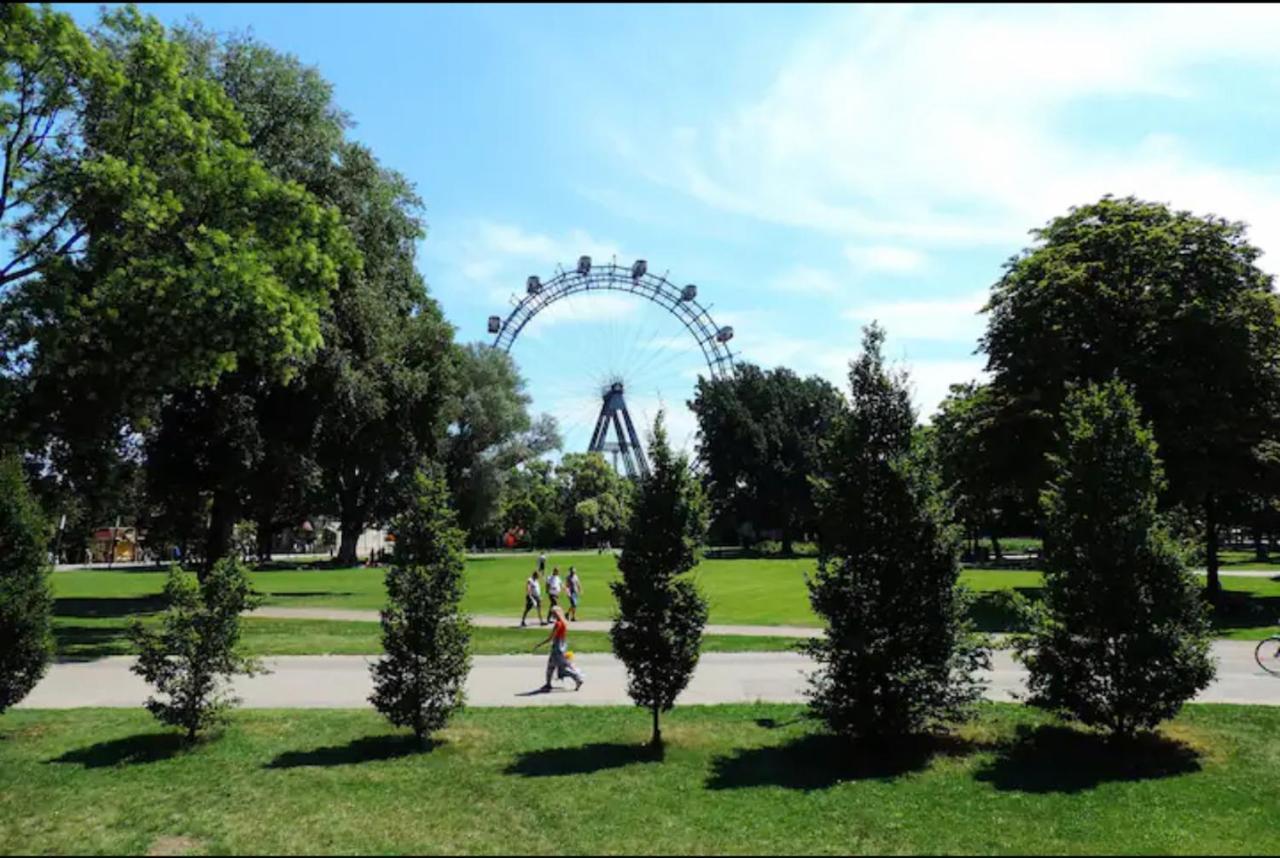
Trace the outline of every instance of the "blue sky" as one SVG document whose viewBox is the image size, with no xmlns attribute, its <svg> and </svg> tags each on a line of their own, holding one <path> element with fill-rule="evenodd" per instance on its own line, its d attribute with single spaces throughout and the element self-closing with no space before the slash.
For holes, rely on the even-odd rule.
<svg viewBox="0 0 1280 858">
<path fill-rule="evenodd" d="M 319 68 L 357 124 L 353 134 L 416 184 L 428 207 L 419 267 L 463 340 L 485 339 L 485 317 L 507 312 L 529 273 L 546 278 L 584 253 L 629 264 L 637 256 L 678 283 L 695 282 L 717 322 L 735 327 L 734 348 L 745 360 L 823 375 L 841 386 L 863 322 L 878 317 L 888 329 L 890 354 L 913 374 L 917 404 L 926 418 L 952 383 L 980 376 L 981 305 L 1003 262 L 1028 242 L 1027 231 L 1074 204 L 1128 193 L 1246 221 L 1270 272 L 1280 257 L 1280 53 L 1280 10 L 1274 7 L 688 6 L 313 6 L 142 4 L 168 24 L 194 16 L 216 30 L 245 30 Z M 559 417 L 570 450 L 584 448 L 599 405 L 598 386 L 612 371 L 624 374 L 636 419 L 647 422 L 663 403 L 676 443 L 691 443 L 694 422 L 684 405 L 700 366 L 695 345 L 674 320 L 621 295 L 565 301 L 533 320 L 514 347 L 536 408 Z M 97 16 L 93 7 L 70 8 L 83 25 Z"/>
</svg>

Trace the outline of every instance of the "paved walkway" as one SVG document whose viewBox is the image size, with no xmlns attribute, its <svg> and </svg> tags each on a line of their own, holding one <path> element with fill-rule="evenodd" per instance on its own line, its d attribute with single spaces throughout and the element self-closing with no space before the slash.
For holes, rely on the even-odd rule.
<svg viewBox="0 0 1280 858">
<path fill-rule="evenodd" d="M 475 657 L 467 685 L 469 703 L 474 706 L 585 705 L 628 705 L 623 667 L 611 654 L 582 654 L 575 659 L 587 679 L 582 691 L 558 690 L 545 694 L 535 692 L 543 679 L 546 657 L 527 655 Z M 272 674 L 237 680 L 235 690 L 249 708 L 365 708 L 372 687 L 368 667 L 374 656 L 296 656 L 264 659 Z M 794 703 L 802 701 L 806 674 L 814 666 L 808 658 L 794 653 L 710 653 L 703 655 L 690 686 L 679 699 L 683 705 L 759 701 Z M 139 707 L 149 692 L 143 682 L 129 671 L 132 657 L 113 657 L 91 662 L 56 664 L 20 706 L 28 708 Z M 1280 705 L 1280 679 L 1263 673 L 1253 660 L 1253 642 L 1217 641 L 1213 648 L 1220 661 L 1218 680 L 1197 699 L 1202 702 Z M 987 697 L 1005 701 L 1023 688 L 1025 672 L 1006 651 L 995 654 Z"/>
<path fill-rule="evenodd" d="M 281 619 L 301 619 L 378 622 L 380 617 L 377 611 L 311 607 L 263 606 L 251 612 L 250 616 Z M 705 627 L 704 634 L 805 638 L 820 634 L 821 629 L 799 626 L 730 625 L 710 624 Z M 470 618 L 475 626 L 495 628 L 520 628 L 519 622 L 516 618 L 482 615 L 474 615 Z M 579 620 L 570 623 L 570 630 L 608 632 L 611 626 L 609 621 Z M 531 618 L 528 623 L 531 628 L 539 628 L 536 619 Z"/>
</svg>

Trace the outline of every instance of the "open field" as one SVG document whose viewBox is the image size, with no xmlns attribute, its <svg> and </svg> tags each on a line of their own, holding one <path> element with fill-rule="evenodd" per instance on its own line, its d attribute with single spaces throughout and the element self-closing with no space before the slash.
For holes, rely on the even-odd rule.
<svg viewBox="0 0 1280 858">
<path fill-rule="evenodd" d="M 379 623 L 334 620 L 278 619 L 247 617 L 243 621 L 243 644 L 249 654 L 261 656 L 338 654 L 376 654 L 382 651 Z M 130 616 L 88 618 L 58 617 L 54 623 L 59 660 L 78 661 L 134 653 L 126 635 Z M 523 654 L 546 636 L 548 629 L 535 624 L 526 629 L 475 627 L 472 634 L 472 653 L 480 655 Z M 706 652 L 755 652 L 792 650 L 801 642 L 797 639 L 775 636 L 705 635 L 702 648 Z M 584 653 L 611 652 L 607 633 L 572 630 L 570 638 L 573 650 Z"/>
<path fill-rule="evenodd" d="M 90 657 L 128 652 L 123 632 L 130 617 L 150 615 L 162 607 L 163 571 L 58 570 L 53 576 L 60 650 L 67 656 Z M 738 559 L 705 561 L 692 572 L 709 599 L 713 624 L 818 625 L 808 604 L 803 575 L 815 564 L 812 559 Z M 260 570 L 250 573 L 255 587 L 270 605 L 376 610 L 384 604 L 383 569 L 311 569 Z M 318 620 L 272 620 L 256 618 L 246 621 L 247 643 L 259 654 L 376 652 L 376 627 L 366 623 L 349 624 Z M 531 560 L 528 556 L 495 556 L 467 560 L 468 580 L 464 608 L 470 613 L 518 618 L 522 609 L 522 588 Z M 1230 595 L 1231 610 L 1217 619 L 1219 636 L 1252 640 L 1280 630 L 1280 579 L 1227 577 L 1222 580 Z M 1002 603 L 1001 591 L 1016 591 L 1034 599 L 1042 583 L 1041 572 L 973 569 L 964 571 L 961 581 L 976 593 L 974 616 L 979 629 L 994 632 L 1015 629 L 1015 617 Z M 583 619 L 609 620 L 613 605 L 607 584 L 618 576 L 613 559 L 607 555 L 583 554 L 562 558 L 576 564 L 584 583 Z M 515 652 L 524 640 L 520 631 L 493 629 L 477 633 L 477 653 Z M 606 643 L 580 631 L 584 652 Z M 743 641 L 708 641 L 709 647 L 742 647 Z M 751 644 L 765 650 L 782 645 L 776 640 Z M 548 563 L 561 562 L 553 554 Z"/>
<path fill-rule="evenodd" d="M 219 740 L 185 750 L 146 713 L 134 710 L 11 711 L 0 719 L 0 853 L 351 853 L 784 853 L 1269 853 L 1280 839 L 1280 820 L 1271 797 L 1280 792 L 1280 709 L 1194 705 L 1123 759 L 1094 736 L 1057 726 L 1037 712 L 1012 705 L 988 704 L 978 722 L 930 749 L 871 756 L 815 733 L 795 705 L 679 707 L 665 720 L 666 759 L 654 762 L 639 745 L 647 736 L 647 718 L 635 708 L 468 710 L 455 720 L 431 750 L 422 754 L 371 711 L 239 711 Z"/>
</svg>

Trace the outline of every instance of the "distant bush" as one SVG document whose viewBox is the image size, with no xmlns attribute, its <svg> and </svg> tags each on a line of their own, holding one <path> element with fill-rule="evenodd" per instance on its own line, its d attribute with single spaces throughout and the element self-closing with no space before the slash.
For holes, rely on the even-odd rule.
<svg viewBox="0 0 1280 858">
<path fill-rule="evenodd" d="M 751 553 L 763 556 L 783 556 L 783 546 L 781 542 L 776 540 L 762 540 L 753 544 L 750 549 Z M 818 552 L 818 546 L 811 542 L 793 542 L 791 556 L 816 556 Z"/>
</svg>

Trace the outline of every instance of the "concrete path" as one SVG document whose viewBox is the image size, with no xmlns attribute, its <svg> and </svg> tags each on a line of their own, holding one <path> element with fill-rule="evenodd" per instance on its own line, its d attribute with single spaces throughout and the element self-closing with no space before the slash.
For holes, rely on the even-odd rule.
<svg viewBox="0 0 1280 858">
<path fill-rule="evenodd" d="M 611 654 L 583 654 L 574 659 L 587 677 L 583 689 L 575 693 L 567 680 L 563 689 L 544 694 L 535 692 L 544 678 L 545 656 L 475 656 L 467 685 L 469 703 L 474 706 L 587 705 L 627 705 L 624 668 Z M 373 656 L 297 656 L 264 659 L 272 674 L 237 680 L 234 690 L 250 708 L 365 708 L 372 688 L 368 666 Z M 680 704 L 701 704 L 760 701 L 793 703 L 802 701 L 806 674 L 814 666 L 808 658 L 794 653 L 711 653 L 703 655 L 689 688 L 680 696 Z M 139 707 L 149 693 L 145 684 L 129 671 L 132 657 L 113 657 L 91 662 L 56 664 L 20 706 L 28 708 Z M 1280 679 L 1262 672 L 1253 660 L 1253 642 L 1217 641 L 1213 648 L 1220 661 L 1218 680 L 1197 699 L 1202 702 L 1280 705 Z M 997 652 L 989 678 L 988 698 L 1007 701 L 1023 689 L 1025 672 L 1007 652 Z"/>
<path fill-rule="evenodd" d="M 301 619 L 378 622 L 380 618 L 378 611 L 341 609 L 317 607 L 262 606 L 251 612 L 248 616 L 282 619 Z M 819 628 L 798 626 L 731 625 L 710 624 L 705 627 L 703 634 L 804 638 L 811 637 L 821 633 Z M 470 618 L 475 626 L 495 628 L 520 628 L 517 618 L 482 615 L 474 615 Z M 610 621 L 599 621 L 582 620 L 570 623 L 570 630 L 608 632 L 611 626 Z M 528 627 L 535 629 L 542 628 L 531 616 Z"/>
</svg>

